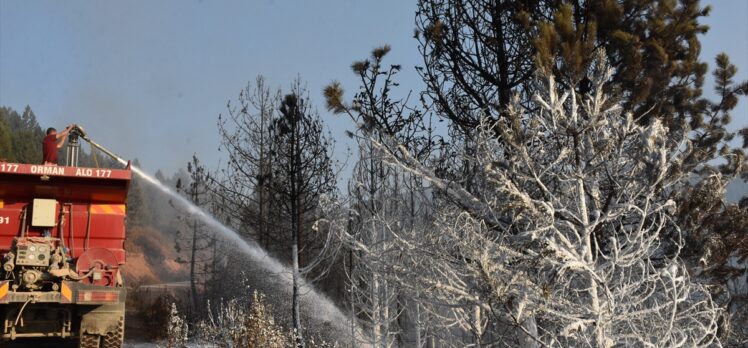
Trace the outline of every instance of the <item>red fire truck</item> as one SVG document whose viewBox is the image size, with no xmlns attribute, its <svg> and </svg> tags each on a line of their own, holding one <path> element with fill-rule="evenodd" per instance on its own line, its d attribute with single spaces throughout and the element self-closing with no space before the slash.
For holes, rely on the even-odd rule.
<svg viewBox="0 0 748 348">
<path fill-rule="evenodd" d="M 3 323 L 0 340 L 4 341 L 27 338 L 53 337 L 79 339 L 81 347 L 121 347 L 124 339 L 125 292 L 121 270 L 125 262 L 125 233 L 126 199 L 131 177 L 130 164 L 124 169 L 107 169 L 0 162 L 0 255 L 3 259 L 0 274 L 0 319 Z"/>
</svg>

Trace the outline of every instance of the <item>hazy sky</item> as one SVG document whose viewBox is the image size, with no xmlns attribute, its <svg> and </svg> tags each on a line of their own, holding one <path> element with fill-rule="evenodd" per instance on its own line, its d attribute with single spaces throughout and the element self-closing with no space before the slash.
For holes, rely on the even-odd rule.
<svg viewBox="0 0 748 348">
<path fill-rule="evenodd" d="M 335 137 L 339 139 L 338 154 L 345 152 L 344 131 L 352 127 L 348 120 L 326 113 L 321 92 L 323 86 L 335 79 L 341 81 L 349 97 L 358 85 L 349 68 L 351 61 L 365 58 L 373 47 L 387 42 L 393 47 L 387 62 L 404 65 L 400 80 L 405 94 L 408 88 L 419 89 L 421 85 L 413 67 L 421 63 L 413 36 L 415 1 L 392 0 L 382 1 L 339 0 L 335 1 L 33 1 L 0 0 L 0 106 L 10 106 L 21 113 L 26 104 L 31 106 L 43 127 L 77 123 L 85 127 L 91 137 L 126 158 L 138 158 L 147 170 L 163 169 L 168 174 L 185 165 L 193 153 L 214 168 L 220 157 L 216 121 L 219 113 L 224 113 L 228 99 L 235 99 L 241 89 L 258 74 L 264 75 L 270 84 L 286 89 L 298 75 L 306 82 L 316 105 Z M 702 40 L 702 58 L 714 66 L 713 57 L 720 51 L 726 51 L 739 69 L 739 80 L 748 79 L 748 0 L 705 1 L 714 7 L 712 15 L 704 20 L 712 29 Z M 733 118 L 736 127 L 748 125 L 748 100 L 743 99 Z"/>
</svg>

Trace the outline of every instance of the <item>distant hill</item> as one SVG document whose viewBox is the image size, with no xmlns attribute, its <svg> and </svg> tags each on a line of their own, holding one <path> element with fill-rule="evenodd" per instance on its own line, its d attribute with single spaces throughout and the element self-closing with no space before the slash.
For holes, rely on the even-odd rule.
<svg viewBox="0 0 748 348">
<path fill-rule="evenodd" d="M 154 228 L 137 226 L 128 230 L 128 238 L 126 243 L 127 257 L 127 262 L 124 268 L 125 279 L 130 284 L 146 285 L 163 283 L 188 279 L 188 270 L 185 265 L 175 261 L 178 256 L 173 246 L 175 241 L 170 235 Z"/>
<path fill-rule="evenodd" d="M 158 283 L 178 281 L 188 279 L 188 269 L 186 264 L 176 262 L 180 255 L 175 248 L 175 239 L 177 227 L 176 220 L 177 213 L 168 198 L 134 174 L 128 197 L 128 236 L 126 244 L 128 259 L 125 269 L 126 278 L 135 283 L 145 285 Z M 172 188 L 184 173 L 180 172 L 170 179 L 165 179 L 159 171 L 155 178 Z M 134 159 L 133 165 L 138 166 L 138 160 Z"/>
</svg>

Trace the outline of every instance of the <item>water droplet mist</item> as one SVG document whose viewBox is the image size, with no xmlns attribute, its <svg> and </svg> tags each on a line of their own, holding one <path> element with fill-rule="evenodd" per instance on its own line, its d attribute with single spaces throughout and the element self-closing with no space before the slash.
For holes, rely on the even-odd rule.
<svg viewBox="0 0 748 348">
<path fill-rule="evenodd" d="M 219 221 L 214 217 L 152 176 L 146 173 L 141 169 L 131 165 L 131 170 L 148 184 L 171 198 L 175 206 L 201 220 L 209 228 L 215 231 L 226 240 L 231 242 L 261 268 L 276 276 L 280 285 L 290 289 L 292 284 L 291 270 L 267 253 L 264 249 L 254 242 L 245 240 L 236 232 Z M 349 319 L 329 298 L 315 290 L 311 284 L 307 284 L 302 278 L 300 285 L 310 290 L 306 292 L 302 292 L 301 297 L 302 302 L 314 307 L 313 315 L 315 319 L 329 323 L 333 328 L 339 339 L 348 340 L 345 336 L 350 336 L 351 328 Z M 127 161 L 117 158 L 120 163 L 127 165 Z"/>
</svg>

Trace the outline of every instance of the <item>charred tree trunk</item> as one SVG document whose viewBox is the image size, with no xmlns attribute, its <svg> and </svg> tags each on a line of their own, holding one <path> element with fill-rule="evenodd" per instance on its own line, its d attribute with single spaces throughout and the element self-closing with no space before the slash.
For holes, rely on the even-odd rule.
<svg viewBox="0 0 748 348">
<path fill-rule="evenodd" d="M 196 261 L 198 233 L 198 229 L 197 222 L 193 220 L 192 228 L 193 230 L 191 250 L 190 265 L 190 291 L 193 311 L 197 311 L 199 308 L 197 289 L 196 282 Z"/>
<path fill-rule="evenodd" d="M 293 122 L 291 129 L 292 153 L 293 163 L 291 168 L 292 172 L 291 194 L 292 238 L 293 296 L 293 304 L 293 323 L 296 336 L 296 344 L 300 347 L 304 347 L 304 343 L 302 329 L 300 314 L 300 287 L 299 283 L 300 279 L 299 268 L 299 244 L 300 224 L 299 189 L 302 183 L 299 173 L 301 165 L 298 140 L 298 126 L 297 122 Z"/>
</svg>

